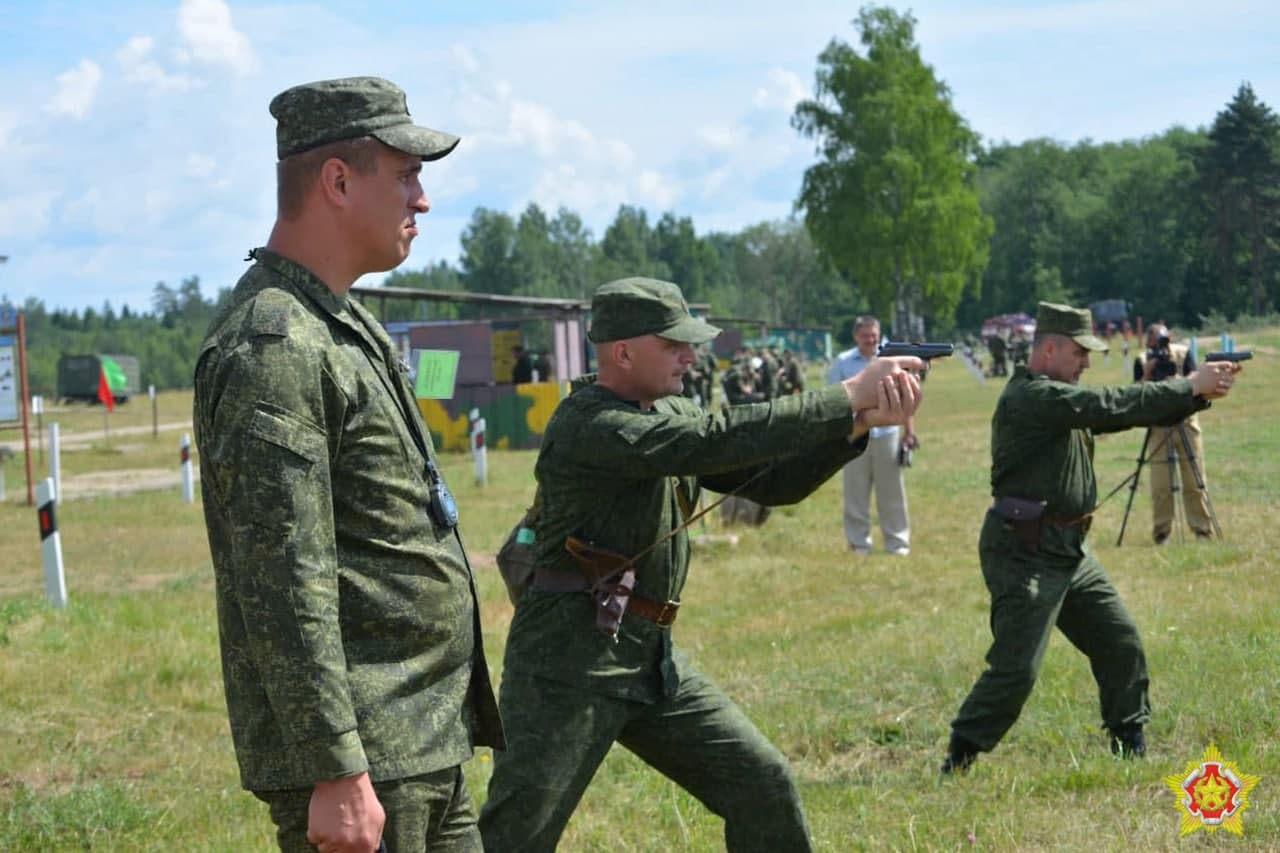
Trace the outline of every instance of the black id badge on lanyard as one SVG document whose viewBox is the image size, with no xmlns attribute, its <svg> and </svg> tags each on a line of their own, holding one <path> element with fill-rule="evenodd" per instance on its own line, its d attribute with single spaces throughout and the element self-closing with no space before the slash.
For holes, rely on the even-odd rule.
<svg viewBox="0 0 1280 853">
<path fill-rule="evenodd" d="M 455 528 L 458 522 L 458 515 L 456 503 L 446 483 L 432 460 L 428 457 L 426 465 L 426 474 L 429 485 L 429 511 L 436 526 L 449 530 Z"/>
</svg>

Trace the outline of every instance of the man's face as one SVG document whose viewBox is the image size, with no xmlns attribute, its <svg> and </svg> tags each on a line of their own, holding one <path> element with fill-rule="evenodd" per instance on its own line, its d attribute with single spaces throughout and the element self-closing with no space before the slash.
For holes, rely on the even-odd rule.
<svg viewBox="0 0 1280 853">
<path fill-rule="evenodd" d="M 397 267 L 408 257 L 411 243 L 418 233 L 415 216 L 429 211 L 429 202 L 420 182 L 421 158 L 385 146 L 379 151 L 376 170 L 367 176 L 350 171 L 348 189 L 352 196 L 351 217 L 352 240 L 363 250 L 364 261 L 362 266 L 365 272 L 385 271 Z"/>
<path fill-rule="evenodd" d="M 1050 379 L 1071 384 L 1077 384 L 1083 371 L 1089 367 L 1089 351 L 1068 337 L 1062 336 L 1052 341 L 1047 353 L 1049 360 L 1044 372 Z"/>
<path fill-rule="evenodd" d="M 854 334 L 855 342 L 861 354 L 867 358 L 873 357 L 877 351 L 880 339 L 880 327 L 876 323 L 855 328 Z"/>
<path fill-rule="evenodd" d="M 631 383 L 640 401 L 652 401 L 665 396 L 681 394 L 683 387 L 683 376 L 696 359 L 692 344 L 674 341 L 654 335 L 646 335 L 628 340 L 628 349 L 631 359 Z"/>
</svg>

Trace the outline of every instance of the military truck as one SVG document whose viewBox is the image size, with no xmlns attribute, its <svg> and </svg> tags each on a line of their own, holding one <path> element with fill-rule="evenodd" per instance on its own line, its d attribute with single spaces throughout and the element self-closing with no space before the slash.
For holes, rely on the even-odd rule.
<svg viewBox="0 0 1280 853">
<path fill-rule="evenodd" d="M 127 381 L 123 389 L 113 389 L 114 403 L 126 403 L 131 396 L 140 392 L 140 365 L 137 357 L 129 355 L 105 354 L 71 355 L 63 354 L 58 361 L 57 378 L 58 397 L 64 401 L 98 402 L 99 381 L 102 369 L 102 358 L 110 358 L 123 370 Z"/>
</svg>

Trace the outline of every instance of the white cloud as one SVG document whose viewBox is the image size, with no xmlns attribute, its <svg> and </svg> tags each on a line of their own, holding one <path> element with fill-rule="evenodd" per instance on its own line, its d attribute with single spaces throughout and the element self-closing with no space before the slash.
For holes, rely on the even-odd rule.
<svg viewBox="0 0 1280 853">
<path fill-rule="evenodd" d="M 755 93 L 753 101 L 756 108 L 764 110 L 779 110 L 786 113 L 793 112 L 795 105 L 810 94 L 800 77 L 794 72 L 780 68 L 773 68 L 769 71 L 767 84 L 758 88 Z"/>
<path fill-rule="evenodd" d="M 0 232 L 7 240 L 30 239 L 41 235 L 49 224 L 51 208 L 57 193 L 49 190 L 43 190 L 12 196 L 6 194 L 0 197 Z"/>
<path fill-rule="evenodd" d="M 45 108 L 54 114 L 67 115 L 77 118 L 83 118 L 88 112 L 95 98 L 102 76 L 102 70 L 97 64 L 85 58 L 77 67 L 57 76 L 58 90 Z"/>
<path fill-rule="evenodd" d="M 711 149 L 723 151 L 735 149 L 742 143 L 745 134 L 742 128 L 738 126 L 721 124 L 702 127 L 697 132 L 698 139 Z"/>
<path fill-rule="evenodd" d="M 190 89 L 194 84 L 193 79 L 185 75 L 168 73 L 151 57 L 154 41 L 150 36 L 135 36 L 128 40 L 124 46 L 117 51 L 116 58 L 124 74 L 126 80 L 141 84 L 156 92 L 183 91 Z"/>
<path fill-rule="evenodd" d="M 588 221 L 600 219 L 612 213 L 628 197 L 625 182 L 620 176 L 581 171 L 571 163 L 563 162 L 542 169 L 525 197 L 548 211 L 563 206 L 580 214 Z M 525 202 L 511 205 L 515 208 L 523 209 Z"/>
<path fill-rule="evenodd" d="M 595 141 L 593 135 L 587 128 L 577 121 L 559 119 L 543 106 L 527 101 L 512 100 L 509 117 L 510 142 L 519 145 L 531 144 L 536 155 L 546 158 L 557 156 L 566 151 L 593 146 Z"/>
<path fill-rule="evenodd" d="M 221 0 L 183 0 L 178 12 L 178 27 L 183 46 L 178 55 L 183 59 L 217 65 L 224 65 L 239 74 L 246 74 L 253 70 L 257 61 L 247 37 L 235 28 L 229 7 Z"/>
<path fill-rule="evenodd" d="M 206 155 L 195 153 L 190 153 L 186 159 L 186 166 L 185 171 L 187 176 L 194 178 L 206 178 L 212 175 L 217 167 L 217 163 L 215 159 Z"/>
<path fill-rule="evenodd" d="M 508 168 L 528 157 L 533 161 L 525 171 L 539 173 L 535 186 L 580 187 L 567 193 L 571 197 L 595 196 L 597 192 L 586 190 L 593 183 L 599 186 L 626 186 L 625 173 L 634 166 L 636 156 L 631 146 L 623 140 L 600 135 L 581 120 L 563 117 L 547 105 L 517 96 L 511 83 L 502 78 L 491 82 L 492 76 L 473 55 L 461 74 L 461 87 L 454 106 L 461 118 L 467 150 L 471 164 L 486 161 Z M 540 205 L 546 203 L 536 191 L 534 197 Z M 504 152 L 501 161 L 494 159 L 499 150 Z M 553 192 L 554 197 L 563 198 L 564 192 Z"/>
<path fill-rule="evenodd" d="M 635 189 L 640 203 L 662 210 L 668 210 L 680 195 L 680 190 L 676 183 L 654 170 L 646 169 L 641 172 L 635 180 Z"/>
<path fill-rule="evenodd" d="M 706 198 L 714 198 L 722 191 L 731 173 L 731 169 L 725 165 L 711 170 L 704 174 L 701 179 L 699 189 L 700 194 Z"/>
<path fill-rule="evenodd" d="M 0 111 L 0 153 L 5 153 L 9 150 L 10 146 L 16 144 L 11 141 L 10 137 L 13 131 L 18 125 L 18 120 L 16 115 L 8 112 Z"/>
<path fill-rule="evenodd" d="M 461 44 L 456 44 L 452 46 L 450 53 L 453 59 L 465 74 L 476 73 L 479 69 L 479 63 L 474 53 L 468 46 Z"/>
</svg>

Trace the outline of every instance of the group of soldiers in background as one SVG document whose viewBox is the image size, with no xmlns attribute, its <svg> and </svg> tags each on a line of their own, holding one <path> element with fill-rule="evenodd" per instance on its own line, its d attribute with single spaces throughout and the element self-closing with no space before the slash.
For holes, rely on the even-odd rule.
<svg viewBox="0 0 1280 853">
<path fill-rule="evenodd" d="M 741 346 L 736 350 L 731 364 L 721 382 L 725 401 L 728 405 L 766 401 L 777 397 L 801 393 L 805 386 L 803 360 L 790 350 L 783 350 L 780 355 L 775 347 L 768 346 L 756 347 Z"/>
<path fill-rule="evenodd" d="M 1029 336 L 1020 332 L 1013 332 L 1007 339 L 1003 333 L 994 334 L 985 341 L 991 357 L 991 362 L 987 375 L 993 377 L 1009 376 L 1009 360 L 1015 368 L 1026 364 L 1031 350 L 1031 341 Z"/>
</svg>

